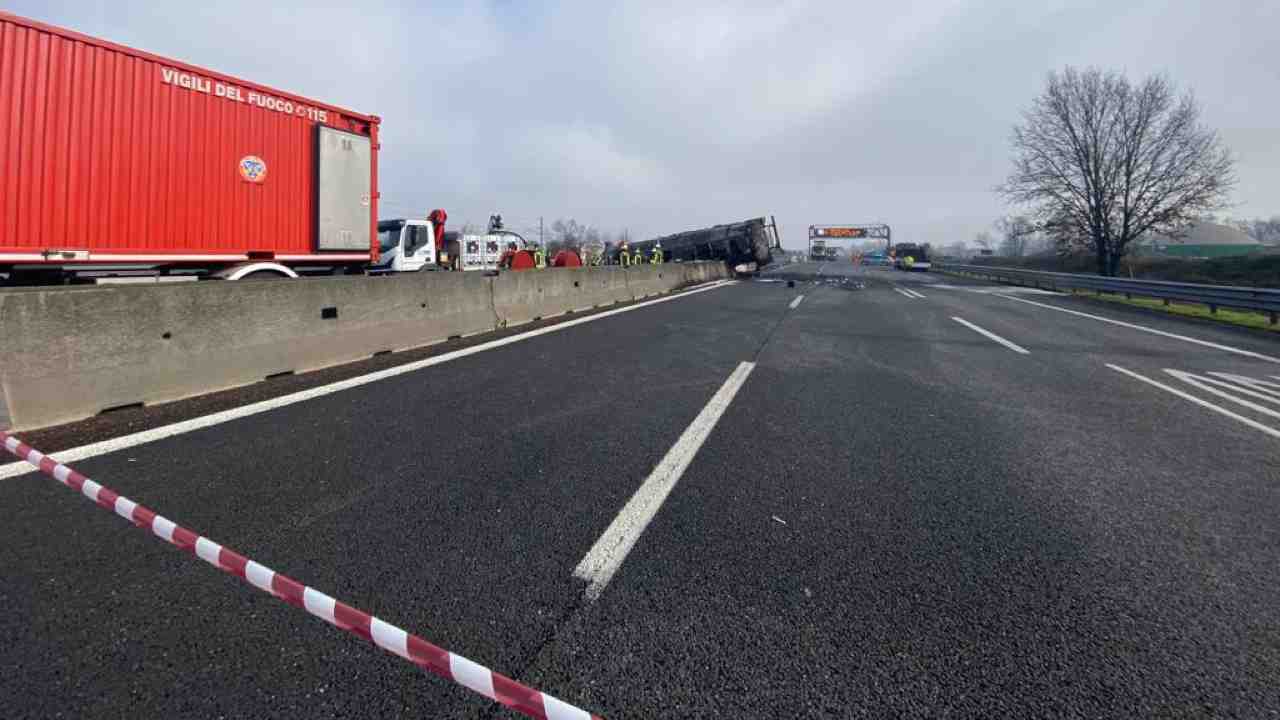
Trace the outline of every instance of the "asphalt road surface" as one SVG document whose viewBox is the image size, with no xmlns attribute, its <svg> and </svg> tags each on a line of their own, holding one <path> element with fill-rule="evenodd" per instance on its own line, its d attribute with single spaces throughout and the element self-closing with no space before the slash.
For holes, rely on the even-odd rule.
<svg viewBox="0 0 1280 720">
<path fill-rule="evenodd" d="M 200 533 L 445 647 L 605 717 L 1270 717 L 1280 711 L 1280 343 L 1261 335 L 1016 288 L 830 263 L 795 265 L 743 282 L 600 319 L 341 392 L 72 463 L 82 472 Z M 0 579 L 0 706 L 5 717 L 515 717 L 508 711 L 332 628 L 158 541 L 38 474 L 6 475 L 0 467 Z"/>
</svg>

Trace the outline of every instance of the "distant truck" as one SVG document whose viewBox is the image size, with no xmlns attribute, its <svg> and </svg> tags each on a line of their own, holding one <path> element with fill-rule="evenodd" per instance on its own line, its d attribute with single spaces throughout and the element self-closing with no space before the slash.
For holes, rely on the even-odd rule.
<svg viewBox="0 0 1280 720">
<path fill-rule="evenodd" d="M 90 280 L 123 282 L 160 279 L 295 277 L 300 274 L 362 272 L 392 249 L 378 223 L 378 163 L 380 119 L 0 11 L 0 157 L 6 159 L 0 169 L 0 277 L 19 284 Z M 399 251 L 389 271 L 420 269 L 435 260 L 437 222 L 403 221 L 410 244 Z M 430 245 L 433 261 L 422 253 Z"/>
<path fill-rule="evenodd" d="M 832 245 L 827 245 L 825 240 L 817 239 L 812 239 L 810 247 L 810 260 L 817 262 L 833 261 L 837 259 L 837 247 Z"/>
</svg>

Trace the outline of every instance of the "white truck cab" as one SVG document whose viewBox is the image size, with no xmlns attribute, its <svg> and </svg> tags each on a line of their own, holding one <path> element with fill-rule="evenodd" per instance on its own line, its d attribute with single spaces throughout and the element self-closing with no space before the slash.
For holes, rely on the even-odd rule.
<svg viewBox="0 0 1280 720">
<path fill-rule="evenodd" d="M 417 219 L 391 219 L 379 221 L 377 226 L 379 242 L 379 261 L 368 269 L 371 274 L 398 272 L 411 272 L 423 270 L 434 270 L 440 267 L 440 259 L 437 254 L 434 236 L 434 227 L 432 221 Z"/>
<path fill-rule="evenodd" d="M 369 274 L 383 274 L 429 270 L 497 270 L 502 255 L 512 243 L 519 250 L 527 249 L 528 244 L 518 233 L 502 230 L 492 231 L 483 235 L 460 234 L 455 232 L 444 233 L 444 248 L 438 252 L 434 241 L 435 227 L 431 220 L 398 218 L 378 221 L 379 261 L 368 268 Z"/>
</svg>

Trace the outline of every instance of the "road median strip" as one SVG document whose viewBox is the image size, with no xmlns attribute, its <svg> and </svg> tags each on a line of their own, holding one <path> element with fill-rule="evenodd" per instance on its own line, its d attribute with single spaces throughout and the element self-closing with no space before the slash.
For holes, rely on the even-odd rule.
<svg viewBox="0 0 1280 720">
<path fill-rule="evenodd" d="M 1106 367 L 1138 381 L 1157 388 L 1176 396 L 1194 403 L 1211 411 L 1232 419 L 1276 438 L 1280 438 L 1280 430 L 1273 428 L 1214 404 L 1196 396 L 1116 365 L 1108 363 Z"/>
</svg>

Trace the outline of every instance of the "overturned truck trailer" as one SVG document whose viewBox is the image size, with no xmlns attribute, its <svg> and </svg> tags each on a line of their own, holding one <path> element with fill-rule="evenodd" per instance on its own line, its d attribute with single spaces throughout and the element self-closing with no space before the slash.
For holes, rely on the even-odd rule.
<svg viewBox="0 0 1280 720">
<path fill-rule="evenodd" d="M 661 243 L 664 255 L 668 261 L 718 260 L 725 262 L 734 272 L 741 274 L 754 273 L 772 262 L 772 251 L 780 247 L 776 225 L 772 220 L 761 217 L 745 221 L 678 233 L 632 244 L 632 248 L 638 248 L 648 256 L 656 244 Z"/>
</svg>

